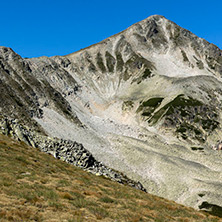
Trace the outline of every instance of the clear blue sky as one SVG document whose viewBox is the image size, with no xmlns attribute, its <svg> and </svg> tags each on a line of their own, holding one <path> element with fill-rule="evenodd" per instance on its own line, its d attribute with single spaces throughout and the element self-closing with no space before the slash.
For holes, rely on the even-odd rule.
<svg viewBox="0 0 222 222">
<path fill-rule="evenodd" d="M 0 0 L 0 4 L 1 8 L 0 17 L 1 24 L 0 29 L 0 45 L 10 47 L 16 52 L 24 57 L 35 57 L 44 55 L 48 56 L 68 54 L 98 42 L 125 29 L 131 25 L 151 15 L 158 14 L 162 15 L 197 35 L 222 48 L 222 1 L 190 0 L 185 1 L 171 0 L 150 0 L 111 0 L 80 0 L 78 1 L 72 0 Z"/>
</svg>

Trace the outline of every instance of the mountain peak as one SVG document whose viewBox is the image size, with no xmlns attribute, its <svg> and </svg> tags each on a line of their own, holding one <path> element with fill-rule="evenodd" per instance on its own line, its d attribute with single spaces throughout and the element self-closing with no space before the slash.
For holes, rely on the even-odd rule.
<svg viewBox="0 0 222 222">
<path fill-rule="evenodd" d="M 167 17 L 165 17 L 161 15 L 155 14 L 156 15 L 152 15 L 148 17 L 145 19 L 143 20 L 150 20 L 152 19 L 157 20 L 162 19 L 169 20 L 165 18 Z"/>
<path fill-rule="evenodd" d="M 154 15 L 99 43 L 67 56 L 45 57 L 40 58 L 24 59 L 18 56 L 11 56 L 9 60 L 7 54 L 0 50 L 0 89 L 1 95 L 0 112 L 9 117 L 19 119 L 21 125 L 28 125 L 33 131 L 37 131 L 49 136 L 67 140 L 73 140 L 82 145 L 93 154 L 95 158 L 109 167 L 124 173 L 130 178 L 141 182 L 148 191 L 154 194 L 174 200 L 199 209 L 204 202 L 215 205 L 221 206 L 222 201 L 221 192 L 218 188 L 222 170 L 220 152 L 217 156 L 211 148 L 220 149 L 222 134 L 221 128 L 222 122 L 221 116 L 222 100 L 221 80 L 222 74 L 222 53 L 217 47 L 200 38 L 163 17 L 159 15 Z M 20 132 L 16 129 L 12 132 Z"/>
<path fill-rule="evenodd" d="M 119 33 L 115 34 L 111 36 L 106 39 L 102 40 L 102 41 L 95 44 L 91 45 L 76 52 L 69 54 L 65 56 L 72 56 L 81 52 L 88 49 L 93 48 L 93 47 L 104 43 L 105 44 L 109 41 L 113 39 L 115 39 L 119 36 L 123 36 L 128 32 L 130 32 L 130 30 L 134 30 L 135 28 L 135 27 L 139 26 L 144 23 L 151 22 L 153 21 L 154 23 L 151 24 L 155 25 L 156 23 L 157 22 L 161 20 L 165 21 L 169 21 L 164 16 L 160 15 L 151 15 L 145 19 L 134 24 L 130 26 L 126 29 L 122 31 Z"/>
</svg>

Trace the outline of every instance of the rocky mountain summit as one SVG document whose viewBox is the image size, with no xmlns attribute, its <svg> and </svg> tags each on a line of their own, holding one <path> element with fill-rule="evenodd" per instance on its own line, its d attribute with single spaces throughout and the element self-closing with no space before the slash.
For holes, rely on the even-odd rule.
<svg viewBox="0 0 222 222">
<path fill-rule="evenodd" d="M 28 127 L 31 132 L 46 137 L 57 138 L 64 144 L 80 144 L 94 156 L 97 161 L 101 162 L 109 168 L 122 172 L 132 180 L 140 181 L 149 192 L 198 209 L 222 206 L 222 155 L 220 150 L 222 133 L 221 124 L 222 92 L 221 88 L 222 64 L 222 52 L 219 48 L 168 20 L 162 16 L 154 15 L 99 43 L 66 56 L 60 56 L 23 59 L 10 48 L 0 47 L 0 92 L 1 100 L 0 105 L 1 119 L 16 119 L 24 128 Z M 61 152 L 65 159 L 68 152 Z"/>
</svg>

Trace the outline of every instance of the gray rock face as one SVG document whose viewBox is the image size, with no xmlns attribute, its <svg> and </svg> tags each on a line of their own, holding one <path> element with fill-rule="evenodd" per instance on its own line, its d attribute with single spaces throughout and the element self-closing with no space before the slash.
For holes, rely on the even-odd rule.
<svg viewBox="0 0 222 222">
<path fill-rule="evenodd" d="M 77 147 L 74 143 L 83 145 L 98 161 L 102 162 L 107 166 L 123 173 L 133 180 L 140 181 L 149 192 L 199 209 L 206 202 L 211 205 L 222 206 L 222 168 L 221 161 L 222 155 L 219 148 L 215 150 L 211 147 L 217 147 L 222 135 L 221 124 L 222 92 L 221 88 L 222 66 L 222 53 L 220 49 L 163 17 L 156 15 L 148 18 L 130 27 L 126 30 L 99 43 L 64 57 L 60 56 L 23 59 L 9 48 L 0 47 L 0 112 L 9 118 L 18 119 L 20 123 L 39 135 L 59 138 L 62 148 L 51 149 L 52 154 L 67 161 L 75 163 L 79 161 L 73 159 L 72 146 Z M 19 134 L 20 130 L 18 126 L 13 132 L 22 140 L 33 146 L 40 146 L 37 139 L 31 139 Z M 85 156 L 90 159 L 87 153 L 82 155 L 80 165 L 89 167 L 90 163 L 84 161 Z M 56 146 L 53 141 L 49 146 Z"/>
<path fill-rule="evenodd" d="M 119 183 L 128 185 L 134 187 L 137 189 L 147 192 L 140 182 L 136 182 L 131 180 L 121 173 L 113 170 L 105 166 L 101 163 L 95 160 L 91 153 L 84 148 L 83 145 L 73 141 L 55 138 L 52 138 L 40 135 L 26 128 L 19 124 L 17 120 L 10 120 L 5 118 L 0 121 L 0 133 L 11 137 L 17 140 L 25 142 L 29 145 L 42 151 L 52 155 L 56 158 L 64 161 L 73 165 L 81 168 L 98 176 L 103 176 Z"/>
</svg>

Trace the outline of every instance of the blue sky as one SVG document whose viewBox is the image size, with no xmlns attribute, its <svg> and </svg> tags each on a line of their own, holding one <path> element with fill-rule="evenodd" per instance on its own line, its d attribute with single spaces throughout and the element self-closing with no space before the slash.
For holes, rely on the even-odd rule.
<svg viewBox="0 0 222 222">
<path fill-rule="evenodd" d="M 135 23 L 146 18 L 151 15 L 158 14 L 162 15 L 197 35 L 222 48 L 222 19 L 221 15 L 222 1 L 218 0 L 205 1 L 195 0 L 180 1 L 170 0 L 166 1 L 160 0 L 153 1 L 145 0 L 118 0 L 108 1 L 96 0 L 59 0 L 0 0 L 1 6 L 0 19 L 1 23 L 0 30 L 0 45 L 10 47 L 16 52 L 24 57 L 31 57 L 61 55 L 68 54 L 98 42 L 125 29 Z"/>
</svg>

